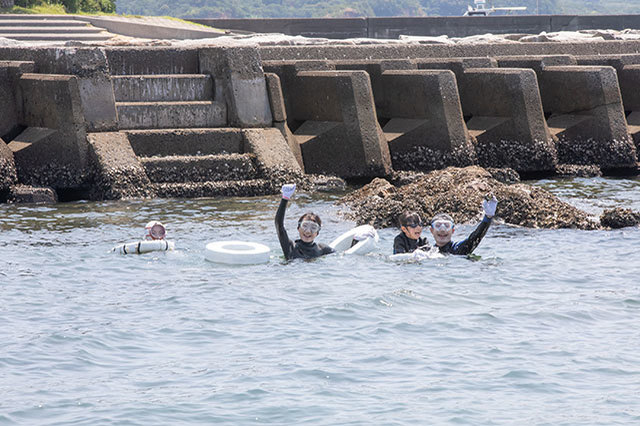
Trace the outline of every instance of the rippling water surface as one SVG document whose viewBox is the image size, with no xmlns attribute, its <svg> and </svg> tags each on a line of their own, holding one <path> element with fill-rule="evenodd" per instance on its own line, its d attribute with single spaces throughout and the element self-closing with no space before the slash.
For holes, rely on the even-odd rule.
<svg viewBox="0 0 640 426">
<path fill-rule="evenodd" d="M 640 420 L 640 228 L 609 231 L 536 230 L 500 225 L 492 226 L 473 259 L 455 256 L 418 263 L 400 264 L 387 260 L 396 230 L 382 230 L 379 252 L 365 257 L 330 256 L 313 261 L 283 262 L 272 222 L 278 200 L 274 198 L 167 200 L 92 203 L 82 202 L 42 206 L 0 205 L 0 424 L 96 425 L 255 424 L 413 425 L 418 424 L 638 424 Z M 577 179 L 536 182 L 596 216 L 606 207 L 619 206 L 640 210 L 640 179 Z M 267 265 L 230 267 L 204 261 L 206 241 L 237 239 L 267 243 L 275 256 Z M 340 217 L 334 194 L 314 197 L 301 194 L 288 210 L 286 225 L 293 234 L 296 218 L 309 208 L 320 214 L 325 223 L 318 240 L 327 242 L 354 226 Z M 176 252 L 125 256 L 108 253 L 115 244 L 138 240 L 149 219 L 163 220 L 177 248 Z M 467 235 L 473 228 L 461 225 L 457 236 Z"/>
</svg>

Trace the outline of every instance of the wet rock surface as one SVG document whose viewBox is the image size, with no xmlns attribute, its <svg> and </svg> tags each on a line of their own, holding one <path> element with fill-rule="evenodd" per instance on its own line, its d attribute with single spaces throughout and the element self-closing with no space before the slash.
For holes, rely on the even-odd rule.
<svg viewBox="0 0 640 426">
<path fill-rule="evenodd" d="M 493 192 L 499 201 L 496 217 L 505 223 L 532 228 L 560 228 L 599 229 L 599 224 L 586 213 L 562 201 L 544 189 L 520 183 L 507 185 L 495 179 L 490 172 L 477 166 L 463 168 L 449 168 L 415 177 L 413 182 L 399 186 L 395 186 L 385 179 L 375 179 L 369 184 L 341 199 L 340 203 L 350 208 L 344 215 L 360 224 L 370 223 L 376 227 L 388 227 L 397 226 L 397 219 L 403 211 L 410 210 L 418 212 L 426 222 L 438 212 L 447 212 L 460 224 L 479 220 L 482 216 L 481 204 L 484 196 Z"/>
<path fill-rule="evenodd" d="M 35 203 L 39 204 L 50 203 L 54 203 L 58 201 L 57 194 L 53 188 L 47 187 L 37 187 L 19 184 L 11 187 L 7 198 L 7 202 L 12 203 Z"/>
<path fill-rule="evenodd" d="M 598 177 L 602 176 L 602 172 L 599 166 L 595 165 L 586 165 L 564 164 L 559 164 L 556 168 L 556 175 L 559 177 Z"/>
<path fill-rule="evenodd" d="M 569 140 L 560 138 L 558 142 L 557 147 L 559 162 L 563 164 L 588 165 L 597 165 L 604 169 L 611 169 L 627 167 L 635 167 L 638 161 L 635 146 L 631 139 L 624 140 L 596 141 L 592 139 L 586 140 L 573 139 Z"/>
<path fill-rule="evenodd" d="M 640 212 L 635 212 L 630 209 L 618 208 L 604 210 L 606 211 L 600 216 L 601 226 L 614 229 L 640 225 Z"/>
</svg>

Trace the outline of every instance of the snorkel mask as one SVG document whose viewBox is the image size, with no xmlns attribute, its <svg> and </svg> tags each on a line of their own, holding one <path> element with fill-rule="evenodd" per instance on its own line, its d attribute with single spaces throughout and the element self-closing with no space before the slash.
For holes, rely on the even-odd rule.
<svg viewBox="0 0 640 426">
<path fill-rule="evenodd" d="M 157 221 L 150 221 L 145 227 L 145 239 L 158 240 L 163 240 L 166 236 L 166 230 L 163 224 Z"/>
</svg>

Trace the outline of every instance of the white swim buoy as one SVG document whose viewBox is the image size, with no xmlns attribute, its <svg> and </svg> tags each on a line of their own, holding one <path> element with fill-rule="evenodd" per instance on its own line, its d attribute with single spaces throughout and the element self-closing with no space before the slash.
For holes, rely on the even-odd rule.
<svg viewBox="0 0 640 426">
<path fill-rule="evenodd" d="M 363 255 L 373 251 L 376 247 L 379 240 L 379 237 L 377 233 L 374 229 L 374 237 L 370 237 L 358 242 L 352 246 L 354 240 L 354 236 L 369 229 L 373 229 L 370 225 L 362 225 L 349 230 L 338 237 L 329 244 L 336 252 L 344 252 L 344 254 L 352 254 Z"/>
<path fill-rule="evenodd" d="M 142 241 L 127 243 L 115 247 L 110 251 L 122 254 L 141 254 L 156 251 L 165 251 L 174 250 L 176 244 L 172 241 L 164 240 L 142 240 Z"/>
<path fill-rule="evenodd" d="M 402 253 L 390 255 L 389 259 L 393 261 L 400 262 L 415 261 L 419 262 L 423 260 L 430 259 L 434 259 L 446 257 L 439 251 L 438 247 L 433 246 L 427 251 L 417 249 L 413 252 L 409 253 Z"/>
<path fill-rule="evenodd" d="M 270 256 L 270 247 L 259 243 L 238 241 L 218 241 L 206 244 L 205 259 L 212 262 L 225 264 L 244 265 L 264 263 L 269 262 Z"/>
</svg>

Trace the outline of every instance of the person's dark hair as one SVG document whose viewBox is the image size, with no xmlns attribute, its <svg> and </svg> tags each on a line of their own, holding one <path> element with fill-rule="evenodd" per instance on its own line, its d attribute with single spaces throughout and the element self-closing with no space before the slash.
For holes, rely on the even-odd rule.
<svg viewBox="0 0 640 426">
<path fill-rule="evenodd" d="M 314 221 L 313 222 L 317 223 L 320 227 L 322 226 L 322 222 L 319 216 L 312 212 L 309 212 L 305 213 L 299 218 L 298 223 L 298 228 L 304 220 Z"/>
<path fill-rule="evenodd" d="M 420 216 L 417 212 L 413 211 L 405 211 L 399 216 L 398 220 L 400 227 L 405 226 L 410 223 L 422 223 L 422 220 Z"/>
<path fill-rule="evenodd" d="M 451 223 L 455 225 L 455 221 L 453 219 L 449 214 L 445 213 L 438 213 L 431 219 L 430 224 L 431 224 L 438 220 L 450 221 Z"/>
</svg>

